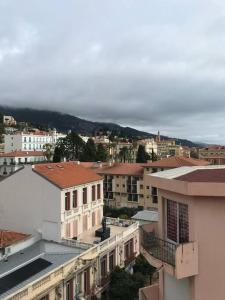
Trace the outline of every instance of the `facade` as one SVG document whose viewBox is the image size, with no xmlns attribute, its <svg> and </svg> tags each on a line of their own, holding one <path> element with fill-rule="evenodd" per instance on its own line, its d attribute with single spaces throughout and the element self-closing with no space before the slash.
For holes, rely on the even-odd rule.
<svg viewBox="0 0 225 300">
<path fill-rule="evenodd" d="M 211 147 L 207 147 L 199 149 L 199 158 L 207 161 L 211 164 L 216 165 L 224 165 L 225 163 L 225 147 L 223 146 L 209 146 Z"/>
<path fill-rule="evenodd" d="M 139 252 L 139 237 L 138 224 L 130 221 L 123 224 L 122 221 L 118 222 L 118 220 L 107 218 L 107 223 L 111 230 L 111 237 L 97 245 L 89 243 L 80 243 L 76 241 L 67 239 L 56 242 L 50 240 L 42 239 L 41 236 L 29 236 L 24 234 L 6 231 L 10 238 L 10 243 L 1 248 L 0 250 L 4 251 L 4 256 L 0 257 L 0 298 L 6 300 L 29 300 L 33 299 L 42 300 L 78 299 L 82 300 L 87 299 L 91 299 L 92 295 L 100 296 L 102 291 L 106 288 L 110 278 L 110 272 L 117 266 L 128 268 Z M 88 241 L 89 231 L 86 240 Z M 17 235 L 13 239 L 10 237 Z"/>
<path fill-rule="evenodd" d="M 147 178 L 147 174 L 165 170 L 182 166 L 209 165 L 207 161 L 181 157 L 171 157 L 150 163 L 112 163 L 108 164 L 96 163 L 80 163 L 84 166 L 93 170 L 98 174 L 104 176 L 104 203 L 113 207 L 139 207 L 144 209 L 157 208 L 157 189 L 151 186 L 146 179 Z"/>
<path fill-rule="evenodd" d="M 46 159 L 43 153 L 43 151 L 12 151 L 14 152 L 4 153 L 0 154 L 0 166 L 3 165 L 14 165 L 31 163 L 35 163 L 44 162 Z"/>
<path fill-rule="evenodd" d="M 138 146 L 141 145 L 143 145 L 145 147 L 145 151 L 151 156 L 153 150 L 156 155 L 157 155 L 157 144 L 153 138 L 151 139 L 145 139 L 137 141 L 137 149 L 138 151 Z"/>
<path fill-rule="evenodd" d="M 95 226 L 100 226 L 103 213 L 103 196 L 102 192 L 103 186 L 103 181 L 101 177 L 94 172 L 86 169 L 72 162 L 67 163 L 53 164 L 40 164 L 32 166 L 26 166 L 0 182 L 1 195 L 0 200 L 0 228 L 6 228 L 10 230 L 16 229 L 25 233 L 32 234 L 41 233 L 43 238 L 56 241 L 57 242 L 66 237 L 79 239 L 79 236 L 84 232 Z"/>
<path fill-rule="evenodd" d="M 140 290 L 140 299 L 161 300 L 178 300 L 182 299 L 187 300 L 224 300 L 225 288 L 223 282 L 224 274 L 224 262 L 223 258 L 225 248 L 224 225 L 225 197 L 225 166 L 207 166 L 199 167 L 183 167 L 149 175 L 149 184 L 154 185 L 158 190 L 158 199 L 159 221 L 157 226 L 153 225 L 147 230 L 142 229 L 142 233 L 141 252 L 152 265 L 156 267 L 159 274 L 159 283 Z"/>
<path fill-rule="evenodd" d="M 11 116 L 3 116 L 3 124 L 7 126 L 10 126 L 18 124 L 17 123 L 15 119 Z"/>
<path fill-rule="evenodd" d="M 54 146 L 59 138 L 65 138 L 66 135 L 59 133 L 57 133 L 55 129 L 51 132 L 43 132 L 39 131 L 32 133 L 21 132 L 13 134 L 8 134 L 4 136 L 5 142 L 5 152 L 18 151 L 44 151 L 45 147 L 46 144 L 50 144 Z"/>
</svg>

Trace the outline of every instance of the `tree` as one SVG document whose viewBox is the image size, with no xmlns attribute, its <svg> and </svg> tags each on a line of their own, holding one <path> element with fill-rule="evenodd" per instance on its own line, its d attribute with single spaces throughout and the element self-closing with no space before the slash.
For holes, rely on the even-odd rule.
<svg viewBox="0 0 225 300">
<path fill-rule="evenodd" d="M 144 275 L 138 272 L 134 274 L 129 273 L 123 268 L 116 267 L 112 273 L 111 274 L 109 289 L 109 295 L 111 300 L 122 300 L 124 299 L 129 300 L 133 300 L 137 298 L 138 293 L 139 289 L 145 285 L 146 281 L 146 279 Z"/>
<path fill-rule="evenodd" d="M 97 145 L 96 154 L 96 161 L 106 162 L 108 157 L 108 153 L 107 149 L 104 145 L 100 143 L 100 144 Z"/>
<path fill-rule="evenodd" d="M 44 155 L 49 163 L 49 161 L 50 161 L 53 155 L 52 146 L 53 145 L 48 143 L 46 144 L 45 144 L 43 148 L 45 149 L 44 154 Z"/>
<path fill-rule="evenodd" d="M 157 161 L 157 155 L 155 153 L 153 147 L 152 149 L 151 158 L 152 162 L 155 161 Z"/>
<path fill-rule="evenodd" d="M 121 148 L 119 153 L 119 157 L 120 161 L 125 163 L 126 162 L 128 161 L 129 153 L 128 148 L 125 146 Z"/>
<path fill-rule="evenodd" d="M 53 162 L 61 162 L 62 158 L 62 154 L 60 148 L 56 146 L 54 152 L 53 158 Z"/>
<path fill-rule="evenodd" d="M 138 163 L 146 163 L 150 158 L 149 154 L 145 151 L 145 147 L 143 145 L 139 145 L 137 154 L 136 161 Z"/>
<path fill-rule="evenodd" d="M 76 133 L 74 132 L 72 132 L 68 134 L 65 139 L 63 139 L 64 144 L 65 148 L 65 154 L 67 159 L 70 160 L 80 160 L 80 159 L 85 147 L 85 144 L 81 137 Z"/>
<path fill-rule="evenodd" d="M 147 260 L 145 259 L 143 255 L 140 254 L 137 258 L 136 258 L 134 267 L 133 268 L 134 273 L 140 273 L 144 275 L 145 277 L 149 278 L 150 284 L 152 284 L 152 277 L 156 270 L 156 268 L 149 264 Z"/>
<path fill-rule="evenodd" d="M 92 162 L 96 161 L 96 147 L 94 142 L 93 139 L 89 138 L 84 148 L 84 150 L 81 156 L 81 161 L 88 161 Z"/>
</svg>

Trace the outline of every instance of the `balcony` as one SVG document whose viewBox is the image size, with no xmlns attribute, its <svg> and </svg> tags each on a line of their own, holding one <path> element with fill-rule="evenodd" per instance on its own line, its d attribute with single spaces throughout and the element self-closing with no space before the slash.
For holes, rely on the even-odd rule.
<svg viewBox="0 0 225 300">
<path fill-rule="evenodd" d="M 150 264 L 157 268 L 164 267 L 164 270 L 179 279 L 191 276 L 198 275 L 198 247 L 196 242 L 191 242 L 179 244 L 174 244 L 168 241 L 162 239 L 158 237 L 154 229 L 148 231 L 141 227 L 141 251 Z"/>
</svg>

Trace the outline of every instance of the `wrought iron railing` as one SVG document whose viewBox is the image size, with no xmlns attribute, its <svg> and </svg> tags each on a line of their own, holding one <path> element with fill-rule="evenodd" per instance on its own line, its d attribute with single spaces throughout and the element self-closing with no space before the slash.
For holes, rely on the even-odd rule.
<svg viewBox="0 0 225 300">
<path fill-rule="evenodd" d="M 152 256 L 160 260 L 173 266 L 175 266 L 175 256 L 177 245 L 157 237 L 154 231 L 150 232 L 145 231 L 143 228 L 140 228 L 141 232 L 141 243 L 143 248 Z"/>
</svg>

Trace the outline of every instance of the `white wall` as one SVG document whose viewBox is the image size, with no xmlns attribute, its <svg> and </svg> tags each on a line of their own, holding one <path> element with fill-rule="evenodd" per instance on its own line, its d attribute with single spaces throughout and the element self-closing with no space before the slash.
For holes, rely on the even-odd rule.
<svg viewBox="0 0 225 300">
<path fill-rule="evenodd" d="M 190 287 L 189 278 L 186 278 L 178 280 L 174 277 L 165 272 L 164 273 L 164 300 L 190 300 L 191 298 Z"/>
<path fill-rule="evenodd" d="M 44 238 L 58 241 L 60 238 L 60 227 L 61 223 L 60 216 L 60 190 L 55 186 L 32 171 L 32 166 L 28 166 L 0 182 L 0 228 L 34 234 L 38 231 L 42 232 Z M 55 227 L 55 232 L 51 229 Z M 53 236 L 49 237 L 49 232 Z"/>
</svg>

